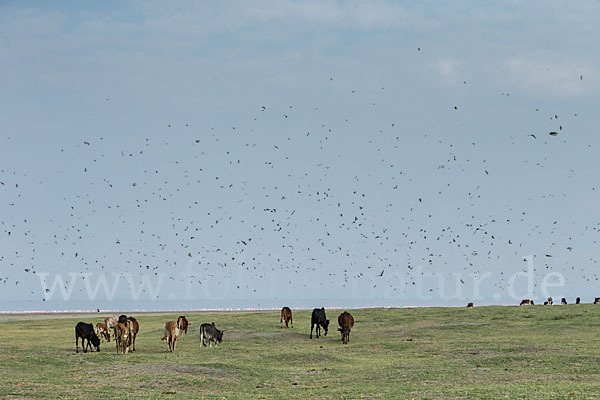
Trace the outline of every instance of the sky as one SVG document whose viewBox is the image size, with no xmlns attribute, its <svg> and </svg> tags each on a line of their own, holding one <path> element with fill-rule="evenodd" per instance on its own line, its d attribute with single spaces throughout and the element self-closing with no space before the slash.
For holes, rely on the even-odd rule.
<svg viewBox="0 0 600 400">
<path fill-rule="evenodd" d="M 336 307 L 515 304 L 522 298 L 591 302 L 598 294 L 598 221 L 599 71 L 600 3 L 593 1 L 404 2 L 400 1 L 161 1 L 0 1 L 0 310 L 164 310 L 221 308 Z"/>
</svg>

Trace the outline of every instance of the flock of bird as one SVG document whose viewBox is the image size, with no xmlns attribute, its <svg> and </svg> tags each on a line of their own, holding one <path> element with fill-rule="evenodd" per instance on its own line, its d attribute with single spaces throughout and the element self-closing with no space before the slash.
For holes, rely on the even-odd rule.
<svg viewBox="0 0 600 400">
<path fill-rule="evenodd" d="M 17 166 L 4 165 L 0 171 L 0 240 L 2 244 L 0 284 L 28 302 L 43 302 L 48 293 L 39 293 L 39 272 L 132 273 L 141 281 L 144 275 L 166 274 L 165 288 L 180 288 L 182 279 L 199 291 L 208 286 L 210 294 L 225 291 L 230 298 L 286 298 L 385 296 L 390 299 L 408 299 L 420 283 L 428 296 L 449 295 L 473 278 L 490 270 L 489 290 L 501 293 L 511 273 L 526 269 L 525 256 L 534 255 L 536 273 L 559 271 L 581 285 L 597 283 L 597 259 L 592 253 L 600 226 L 584 208 L 598 197 L 586 163 L 594 157 L 591 133 L 577 130 L 585 116 L 529 104 L 525 110 L 512 107 L 513 96 L 498 93 L 492 102 L 504 102 L 509 116 L 501 121 L 476 116 L 486 103 L 432 105 L 430 120 L 419 120 L 384 86 L 367 90 L 336 88 L 330 98 L 298 102 L 248 105 L 246 114 L 233 115 L 229 121 L 172 120 L 155 115 L 134 133 L 105 122 L 106 132 L 82 129 L 31 154 L 21 154 L 25 161 Z M 100 100 L 96 117 L 108 119 L 125 106 L 112 97 Z M 6 152 L 19 148 L 17 135 L 1 139 Z M 74 288 L 82 296 L 86 295 L 83 284 Z M 324 86 L 336 83 L 333 77 L 323 81 Z M 511 114 L 526 127 L 510 122 Z M 169 290 L 156 295 L 160 302 Z M 445 283 L 431 277 L 442 275 Z"/>
</svg>

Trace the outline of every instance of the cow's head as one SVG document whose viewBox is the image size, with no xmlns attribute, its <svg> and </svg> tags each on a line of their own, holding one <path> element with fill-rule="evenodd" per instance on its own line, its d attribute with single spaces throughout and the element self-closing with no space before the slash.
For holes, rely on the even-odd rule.
<svg viewBox="0 0 600 400">
<path fill-rule="evenodd" d="M 217 341 L 217 343 L 221 343 L 223 339 L 223 332 L 224 334 L 225 330 L 219 330 L 215 328 L 215 337 Z"/>
<path fill-rule="evenodd" d="M 330 322 L 331 321 L 327 319 L 323 324 L 322 327 L 323 325 L 324 332 L 324 336 L 326 336 L 328 331 L 328 327 Z"/>
<path fill-rule="evenodd" d="M 95 347 L 97 352 L 101 351 L 100 350 L 100 340 L 97 335 L 94 334 L 92 337 L 91 341 L 93 346 Z"/>
</svg>

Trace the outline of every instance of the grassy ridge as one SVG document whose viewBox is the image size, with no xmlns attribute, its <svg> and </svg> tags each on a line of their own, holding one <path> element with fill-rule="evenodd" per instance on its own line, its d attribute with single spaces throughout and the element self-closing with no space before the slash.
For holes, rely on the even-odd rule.
<svg viewBox="0 0 600 400">
<path fill-rule="evenodd" d="M 113 343 L 103 343 L 101 353 L 75 354 L 74 327 L 77 321 L 100 322 L 102 318 L 99 314 L 80 315 L 73 318 L 14 320 L 0 323 L 0 397 L 93 398 L 101 393 L 108 398 L 143 397 L 166 398 L 419 398 L 537 398 L 600 398 L 600 349 L 597 345 L 600 328 L 600 306 L 588 305 L 562 306 L 384 309 L 364 309 L 351 311 L 356 321 L 349 345 L 344 346 L 337 330 L 337 315 L 342 311 L 328 311 L 332 324 L 328 336 L 309 341 L 310 311 L 294 312 L 294 329 L 280 329 L 278 312 L 187 313 L 191 331 L 179 341 L 176 353 L 170 355 L 161 339 L 164 322 L 177 319 L 177 315 L 136 315 L 141 326 L 135 354 L 117 355 Z M 200 348 L 198 331 L 200 323 L 213 321 L 226 330 L 223 344 L 216 349 Z"/>
</svg>

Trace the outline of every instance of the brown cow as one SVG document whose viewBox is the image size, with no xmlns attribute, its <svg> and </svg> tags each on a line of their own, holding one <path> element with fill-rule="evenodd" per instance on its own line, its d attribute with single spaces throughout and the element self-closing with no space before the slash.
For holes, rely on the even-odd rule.
<svg viewBox="0 0 600 400">
<path fill-rule="evenodd" d="M 187 334 L 189 323 L 186 317 L 184 316 L 179 316 L 177 322 L 177 326 L 180 332 L 183 331 L 187 336 Z"/>
<path fill-rule="evenodd" d="M 281 320 L 280 318 L 281 327 L 283 327 L 283 323 L 285 320 L 285 327 L 288 328 L 288 322 L 291 323 L 291 327 L 293 328 L 293 324 L 292 313 L 291 309 L 288 307 L 283 307 L 281 311 Z"/>
<path fill-rule="evenodd" d="M 521 301 L 520 306 L 527 305 L 534 305 L 534 304 L 533 300 L 527 299 L 525 299 Z"/>
<path fill-rule="evenodd" d="M 338 324 L 341 327 L 337 330 L 341 332 L 342 340 L 343 344 L 348 344 L 349 340 L 350 332 L 354 324 L 354 319 L 352 315 L 345 311 L 339 315 L 338 320 Z"/>
<path fill-rule="evenodd" d="M 125 354 L 128 353 L 129 347 L 129 342 L 130 332 L 127 326 L 119 322 L 114 329 L 114 334 L 116 346 L 117 353 L 121 353 Z"/>
<path fill-rule="evenodd" d="M 110 334 L 106 324 L 102 323 L 97 323 L 95 327 L 95 331 L 96 335 L 101 339 L 103 338 L 108 342 L 110 342 Z"/>
<path fill-rule="evenodd" d="M 469 302 L 466 307 L 469 308 L 470 308 L 474 307 L 474 303 L 470 302 Z"/>
<path fill-rule="evenodd" d="M 136 319 L 137 318 L 132 317 L 128 317 L 127 320 L 127 325 L 129 332 L 129 346 L 131 347 L 131 351 L 135 351 L 135 344 L 137 335 L 139 331 L 139 324 Z"/>
<path fill-rule="evenodd" d="M 179 334 L 179 330 L 175 321 L 170 321 L 165 324 L 163 339 L 162 337 L 160 341 L 167 341 L 167 347 L 169 352 L 175 351 L 176 344 Z"/>
</svg>

